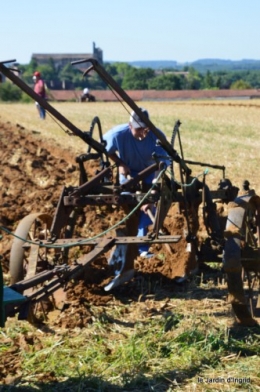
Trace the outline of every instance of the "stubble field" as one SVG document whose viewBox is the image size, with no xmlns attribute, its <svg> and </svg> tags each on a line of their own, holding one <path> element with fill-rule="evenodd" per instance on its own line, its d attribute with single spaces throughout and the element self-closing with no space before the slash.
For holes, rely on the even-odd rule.
<svg viewBox="0 0 260 392">
<path fill-rule="evenodd" d="M 141 102 L 140 106 L 146 107 L 149 111 L 152 122 L 170 138 L 175 121 L 180 120 L 182 124 L 180 128 L 185 159 L 223 165 L 226 167 L 226 176 L 239 185 L 246 177 L 251 183 L 256 192 L 259 188 L 258 179 L 258 166 L 259 136 L 260 127 L 259 116 L 260 102 L 256 100 L 244 100 L 222 101 L 213 101 L 157 102 Z M 96 116 L 100 117 L 103 133 L 116 124 L 127 122 L 129 118 L 128 109 L 119 103 L 108 103 L 96 102 L 89 105 L 73 103 L 56 103 L 52 105 L 81 130 L 89 130 L 92 119 Z M 31 130 L 35 129 L 46 135 L 48 139 L 53 138 L 63 146 L 74 147 L 79 153 L 86 148 L 78 138 L 69 139 L 59 125 L 49 117 L 42 124 L 38 119 L 34 105 L 23 104 L 9 105 L 1 104 L 0 118 L 2 122 L 9 121 L 23 125 L 26 129 Z M 208 180 L 215 184 L 219 174 L 211 170 L 208 176 Z M 175 148 L 180 152 L 179 147 L 176 143 Z M 200 167 L 195 169 L 200 172 Z"/>
</svg>

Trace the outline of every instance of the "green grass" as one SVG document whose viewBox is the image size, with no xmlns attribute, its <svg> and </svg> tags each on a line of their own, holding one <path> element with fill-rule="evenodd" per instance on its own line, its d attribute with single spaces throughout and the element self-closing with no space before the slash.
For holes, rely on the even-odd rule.
<svg viewBox="0 0 260 392">
<path fill-rule="evenodd" d="M 227 387 L 227 377 L 233 377 L 239 379 L 250 378 L 250 383 L 238 384 L 232 381 L 229 385 L 234 390 L 249 390 L 256 391 L 260 389 L 259 375 L 260 333 L 259 329 L 230 328 L 221 320 L 205 314 L 188 313 L 178 299 L 172 299 L 170 303 L 175 306 L 176 312 L 158 312 L 154 317 L 146 317 L 140 303 L 133 304 L 127 309 L 124 305 L 103 309 L 93 307 L 96 319 L 84 329 L 64 330 L 57 328 L 56 331 L 40 330 L 27 323 L 10 320 L 1 337 L 0 348 L 0 357 L 4 357 L 7 351 L 13 350 L 15 358 L 20 360 L 22 377 L 18 384 L 20 388 L 27 386 L 45 391 L 65 391 L 65 386 L 72 391 L 115 391 L 119 390 L 130 391 L 151 391 L 192 390 L 187 387 L 195 384 L 198 391 L 211 390 L 230 390 L 221 388 Z M 216 386 L 197 383 L 198 377 L 205 379 L 220 377 L 226 381 Z M 131 324 L 123 318 L 135 311 L 135 318 Z M 121 313 L 121 317 L 115 320 L 114 316 Z M 8 391 L 17 390 L 9 385 Z"/>
</svg>

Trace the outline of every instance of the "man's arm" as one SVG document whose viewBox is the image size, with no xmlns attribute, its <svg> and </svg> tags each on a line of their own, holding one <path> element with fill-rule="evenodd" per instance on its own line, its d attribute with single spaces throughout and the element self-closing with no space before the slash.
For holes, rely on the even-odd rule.
<svg viewBox="0 0 260 392">
<path fill-rule="evenodd" d="M 114 154 L 109 154 L 109 158 L 114 161 L 119 168 L 119 174 L 123 174 L 126 178 L 129 173 L 130 175 L 130 169 L 128 167 L 116 153 L 112 153 Z"/>
</svg>

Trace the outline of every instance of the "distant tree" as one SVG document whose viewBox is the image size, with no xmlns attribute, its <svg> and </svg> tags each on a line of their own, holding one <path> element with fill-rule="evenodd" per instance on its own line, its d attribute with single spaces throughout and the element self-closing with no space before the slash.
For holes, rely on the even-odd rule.
<svg viewBox="0 0 260 392">
<path fill-rule="evenodd" d="M 148 89 L 148 85 L 150 80 L 155 77 L 154 76 L 154 70 L 150 68 L 138 68 L 131 67 L 126 73 L 123 78 L 122 83 L 122 88 L 128 90 L 144 90 Z"/>
<path fill-rule="evenodd" d="M 215 84 L 218 89 L 221 89 L 222 87 L 222 81 L 221 76 L 218 76 L 216 79 L 216 83 Z"/>
<path fill-rule="evenodd" d="M 31 58 L 29 65 L 32 69 L 33 71 L 37 69 L 38 67 L 38 63 L 36 59 L 35 58 Z"/>
<path fill-rule="evenodd" d="M 188 74 L 185 80 L 185 84 L 184 89 L 199 90 L 202 86 L 203 78 L 201 74 L 193 68 L 191 66 L 188 70 Z"/>
<path fill-rule="evenodd" d="M 48 83 L 54 79 L 58 78 L 57 77 L 57 74 L 54 68 L 54 71 L 52 67 L 52 66 L 48 64 L 44 65 L 39 66 L 37 70 L 41 73 L 41 75 L 45 82 L 49 82 Z"/>
<path fill-rule="evenodd" d="M 51 56 L 48 60 L 48 65 L 50 68 L 51 70 L 52 68 L 53 73 L 56 73 L 56 70 L 54 61 L 52 57 Z"/>
<path fill-rule="evenodd" d="M 239 80 L 238 80 L 231 84 L 230 89 L 235 90 L 251 89 L 252 88 L 250 84 L 245 81 L 241 79 Z"/>
<path fill-rule="evenodd" d="M 33 74 L 37 69 L 38 71 L 38 64 L 36 59 L 32 58 L 29 64 L 27 65 L 23 65 L 19 66 L 19 68 L 21 71 L 21 73 L 23 80 L 29 84 L 32 84 L 32 78 Z"/>
<path fill-rule="evenodd" d="M 212 73 L 209 71 L 207 71 L 206 74 L 203 79 L 203 87 L 206 89 L 211 89 L 215 87 L 214 79 Z"/>
<path fill-rule="evenodd" d="M 161 74 L 158 76 L 153 68 L 145 68 L 133 66 L 127 63 L 121 62 L 105 63 L 104 68 L 123 89 L 144 90 L 150 89 L 163 90 L 173 90 L 190 89 L 194 90 L 205 89 L 229 89 L 260 88 L 260 70 L 256 68 L 256 63 L 254 69 L 238 69 L 230 68 L 214 71 L 210 68 L 206 69 L 206 64 L 203 64 L 203 73 L 198 71 L 198 68 L 192 67 L 185 65 L 181 70 L 188 72 L 186 76 L 173 74 L 173 68 L 169 68 L 169 70 L 163 69 Z M 33 57 L 28 65 L 18 65 L 21 72 L 21 78 L 32 87 L 33 83 L 32 76 L 35 71 L 39 70 L 49 89 L 60 89 L 63 83 L 63 88 L 70 89 L 81 89 L 88 87 L 91 89 L 108 89 L 107 85 L 96 72 L 90 72 L 84 79 L 81 71 L 69 63 L 61 69 L 56 69 L 53 59 L 50 57 L 46 65 L 39 65 Z M 12 86 L 2 90 L 0 99 L 8 99 L 17 97 L 16 92 L 12 90 Z M 26 101 L 23 95 L 21 100 Z"/>
<path fill-rule="evenodd" d="M 183 86 L 183 77 L 178 76 L 173 74 L 164 74 L 155 77 L 150 80 L 148 84 L 148 88 L 150 89 L 161 90 L 181 90 Z"/>
<path fill-rule="evenodd" d="M 51 88 L 55 86 L 57 82 L 58 78 L 58 71 L 56 70 L 54 61 L 52 57 L 51 56 L 48 60 L 47 67 L 46 65 L 45 69 L 41 68 L 41 71 L 43 75 L 43 77 L 47 85 Z"/>
<path fill-rule="evenodd" d="M 220 89 L 229 89 L 230 87 L 230 86 L 234 80 L 231 78 L 230 80 L 231 75 L 230 74 L 229 76 L 230 72 L 219 71 L 213 73 L 214 78 L 216 87 Z"/>
<path fill-rule="evenodd" d="M 21 99 L 22 95 L 22 90 L 21 90 L 16 86 L 12 83 L 8 81 L 9 82 L 7 82 L 0 84 L 0 101 L 18 101 Z"/>
<path fill-rule="evenodd" d="M 121 62 L 116 62 L 117 63 L 114 63 L 115 68 L 116 66 L 116 70 L 117 74 L 121 74 L 123 76 L 133 68 L 134 68 L 134 67 L 127 63 Z"/>
<path fill-rule="evenodd" d="M 107 85 L 97 73 L 94 73 L 93 76 L 89 77 L 88 82 L 88 86 L 92 89 L 100 90 L 104 90 L 107 89 Z"/>
<path fill-rule="evenodd" d="M 114 77 L 119 73 L 116 63 L 111 64 L 109 63 L 105 63 L 104 66 L 105 70 L 113 77 Z"/>
<path fill-rule="evenodd" d="M 128 70 L 132 68 L 129 64 L 125 63 L 115 63 L 111 64 L 109 63 L 105 63 L 104 66 L 105 70 L 110 74 L 117 83 L 118 83 L 121 87 L 124 76 L 127 72 Z"/>
<path fill-rule="evenodd" d="M 72 86 L 73 76 L 75 72 L 75 68 L 69 63 L 68 62 L 60 71 L 58 76 L 62 83 L 62 88 L 66 89 L 71 87 Z"/>
<path fill-rule="evenodd" d="M 244 74 L 243 76 L 243 80 L 247 81 L 252 87 L 253 88 L 260 88 L 260 70 L 255 70 L 253 71 L 247 71 L 245 76 Z"/>
</svg>

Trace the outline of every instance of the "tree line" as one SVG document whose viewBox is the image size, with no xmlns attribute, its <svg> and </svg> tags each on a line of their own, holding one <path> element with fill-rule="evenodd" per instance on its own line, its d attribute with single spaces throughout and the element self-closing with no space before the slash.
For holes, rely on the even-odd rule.
<svg viewBox="0 0 260 392">
<path fill-rule="evenodd" d="M 260 70 L 208 71 L 203 73 L 190 66 L 185 66 L 181 71 L 173 68 L 165 69 L 159 71 L 151 68 L 138 68 L 127 63 L 116 62 L 118 63 L 105 63 L 104 68 L 116 81 L 124 90 L 191 90 L 214 89 L 256 89 L 260 88 Z M 92 90 L 103 90 L 108 88 L 104 81 L 94 72 L 84 78 L 82 76 L 82 71 L 74 67 L 69 63 L 61 68 L 56 68 L 51 57 L 46 65 L 38 65 L 36 60 L 32 59 L 28 65 L 19 65 L 22 79 L 29 85 L 33 86 L 32 76 L 35 70 L 40 71 L 48 89 L 68 89 L 81 90 L 86 87 Z M 0 100 L 4 101 L 21 100 L 25 101 L 30 99 L 18 87 L 8 83 L 0 83 Z"/>
</svg>

